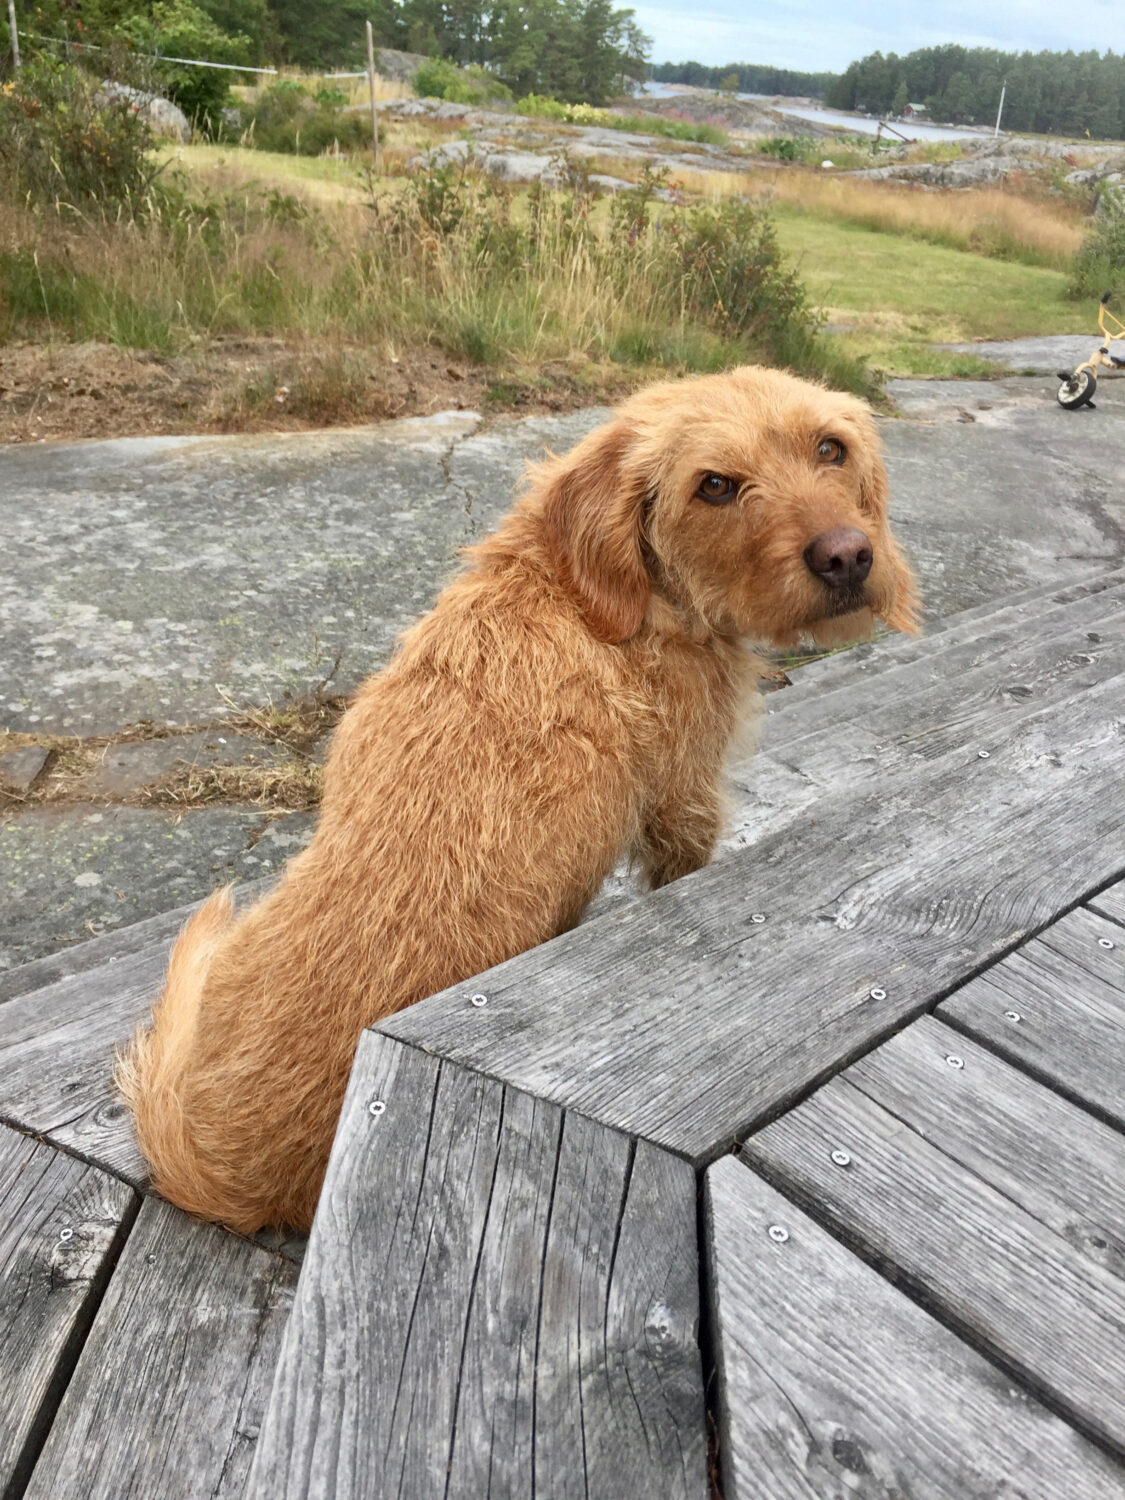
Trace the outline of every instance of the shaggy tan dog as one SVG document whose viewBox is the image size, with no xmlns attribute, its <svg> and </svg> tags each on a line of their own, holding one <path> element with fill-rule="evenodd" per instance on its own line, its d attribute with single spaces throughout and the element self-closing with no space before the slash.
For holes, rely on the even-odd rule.
<svg viewBox="0 0 1125 1500">
<path fill-rule="evenodd" d="M 653 386 L 635 396 L 569 454 L 536 467 L 527 493 L 381 671 L 362 687 L 334 737 L 317 834 L 273 893 L 235 922 L 228 891 L 212 895 L 179 937 L 151 1029 L 136 1035 L 117 1072 L 157 1189 L 182 1208 L 241 1230 L 311 1223 L 358 1035 L 382 1017 L 554 936 L 574 923 L 623 852 L 630 851 L 653 888 L 708 862 L 721 826 L 723 760 L 735 726 L 753 699 L 759 666 L 744 642 L 840 641 L 870 633 L 875 615 L 900 630 L 914 628 L 913 582 L 887 526 L 885 473 L 871 417 L 858 401 L 761 367 Z"/>
</svg>

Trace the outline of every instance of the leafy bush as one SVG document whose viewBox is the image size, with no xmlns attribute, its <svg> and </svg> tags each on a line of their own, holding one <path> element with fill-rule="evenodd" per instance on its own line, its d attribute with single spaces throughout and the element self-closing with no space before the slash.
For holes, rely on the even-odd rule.
<svg viewBox="0 0 1125 1500">
<path fill-rule="evenodd" d="M 489 100 L 511 100 L 512 94 L 506 86 L 478 65 L 471 65 L 465 69 L 458 69 L 444 59 L 434 58 L 423 63 L 414 74 L 412 83 L 417 95 L 465 104 L 483 104 Z"/>
<path fill-rule="evenodd" d="M 243 144 L 263 150 L 310 156 L 319 155 L 327 151 L 363 151 L 371 146 L 371 125 L 367 112 L 356 110 L 343 111 L 335 100 L 346 97 L 330 90 L 322 90 L 314 97 L 295 81 L 281 80 L 268 87 L 254 105 L 241 109 Z"/>
<path fill-rule="evenodd" d="M 220 69 L 192 67 L 159 59 L 163 57 L 207 58 L 230 63 L 248 62 L 252 47 L 251 39 L 241 34 L 228 34 L 203 10 L 188 0 L 157 0 L 147 11 L 129 16 L 118 25 L 117 32 L 142 55 L 156 58 L 154 70 L 163 90 L 180 107 L 196 129 L 209 136 L 221 133 L 223 110 L 228 105 L 231 74 Z"/>
<path fill-rule="evenodd" d="M 1108 290 L 1119 290 L 1125 283 L 1125 205 L 1113 198 L 1103 198 L 1100 209 L 1073 261 L 1071 280 L 1067 290 L 1068 296 L 1077 299 L 1089 296 L 1100 296 Z"/>
<path fill-rule="evenodd" d="M 157 170 L 146 156 L 153 144 L 150 128 L 128 96 L 108 93 L 99 82 L 78 68 L 43 55 L 33 55 L 17 75 L 0 89 L 0 160 L 4 165 L 3 176 L 16 194 L 37 203 L 101 204 L 106 209 L 143 207 Z"/>
<path fill-rule="evenodd" d="M 808 136 L 800 136 L 795 138 L 781 137 L 768 137 L 758 142 L 757 153 L 785 161 L 805 161 L 818 160 L 826 153 L 827 143 Z"/>
</svg>

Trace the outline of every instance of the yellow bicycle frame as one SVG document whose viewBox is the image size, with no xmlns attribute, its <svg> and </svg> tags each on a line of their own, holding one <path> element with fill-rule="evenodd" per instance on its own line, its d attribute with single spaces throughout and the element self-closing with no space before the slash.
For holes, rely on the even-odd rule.
<svg viewBox="0 0 1125 1500">
<path fill-rule="evenodd" d="M 1120 369 L 1125 361 L 1121 361 L 1109 354 L 1108 345 L 1113 341 L 1125 339 L 1125 323 L 1115 317 L 1102 302 L 1099 308 L 1099 328 L 1103 335 L 1103 345 L 1093 352 L 1088 360 L 1076 368 L 1074 375 L 1085 369 L 1090 370 L 1096 380 L 1097 368 Z M 1106 326 L 1106 318 L 1115 326 L 1112 330 Z"/>
</svg>

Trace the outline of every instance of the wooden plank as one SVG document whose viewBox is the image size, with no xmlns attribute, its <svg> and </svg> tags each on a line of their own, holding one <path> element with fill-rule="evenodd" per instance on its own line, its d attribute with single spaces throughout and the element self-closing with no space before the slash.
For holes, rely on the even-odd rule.
<svg viewBox="0 0 1125 1500">
<path fill-rule="evenodd" d="M 1121 675 L 1028 719 L 981 760 L 975 743 L 833 800 L 772 838 L 388 1019 L 379 1029 L 704 1163 L 788 1101 L 1039 928 L 1121 868 L 1125 843 L 1125 800 L 1119 796 Z M 475 991 L 489 995 L 486 1008 L 468 1005 Z"/>
<path fill-rule="evenodd" d="M 881 673 L 860 689 L 804 700 L 795 711 L 769 718 L 758 757 L 733 772 L 737 809 L 726 844 L 747 846 L 792 823 L 801 810 L 814 808 L 828 792 L 836 796 L 863 783 L 922 768 L 924 763 L 968 746 L 990 753 L 993 743 L 1020 731 L 1021 722 L 1119 672 L 1125 656 L 1125 614 L 1121 607 L 1125 584 L 1110 593 L 1083 601 L 1086 612 L 1064 607 L 1045 619 L 1024 620 L 1021 634 L 1009 628 L 982 639 L 971 638 L 912 665 L 908 672 Z M 1097 632 L 1083 628 L 1094 620 Z"/>
<path fill-rule="evenodd" d="M 1099 599 L 1087 601 L 1087 619 L 1066 612 L 1029 630 L 1024 639 L 987 643 L 971 640 L 893 680 L 878 678 L 865 691 L 847 694 L 848 706 L 835 705 L 836 722 L 827 723 L 828 706 L 811 701 L 802 717 L 813 721 L 798 735 L 791 721 L 784 741 L 771 753 L 819 785 L 832 785 L 841 776 L 885 774 L 889 764 L 937 757 L 964 746 L 991 749 L 993 741 L 1006 737 L 1020 721 L 1118 672 L 1125 657 L 1125 616 L 1120 603 L 1108 618 L 1094 612 L 1105 603 Z M 1099 645 L 1087 643 L 1084 623 L 1097 621 Z"/>
<path fill-rule="evenodd" d="M 292 1264 L 218 1228 L 195 1221 L 158 1199 L 146 1199 L 100 1308 L 30 1482 L 26 1500 L 56 1500 L 60 1496 L 82 1496 L 84 1500 L 197 1500 L 241 1500 L 291 1301 L 297 1271 Z"/>
<path fill-rule="evenodd" d="M 165 953 L 190 916 L 203 903 L 193 902 L 170 911 L 62 949 L 57 952 L 0 973 L 0 1003 L 52 985 L 62 980 L 135 954 L 142 948 L 163 945 Z M 235 893 L 236 906 L 241 907 L 257 899 L 277 881 L 271 876 L 238 886 Z"/>
<path fill-rule="evenodd" d="M 145 1016 L 161 987 L 167 960 L 167 943 L 158 942 L 96 970 L 79 974 L 0 1005 L 0 1120 L 60 1145 L 139 1187 L 147 1183 L 147 1169 L 134 1140 L 129 1113 L 112 1088 L 113 1054 Z"/>
<path fill-rule="evenodd" d="M 980 640 L 975 636 L 910 666 L 909 672 L 882 672 L 861 688 L 802 700 L 795 712 L 770 717 L 763 736 L 762 754 L 733 771 L 736 810 L 723 846 L 744 847 L 756 843 L 832 795 L 906 771 L 917 773 L 924 763 L 969 745 L 990 754 L 993 743 L 1019 732 L 1022 721 L 1120 671 L 1125 657 L 1125 617 L 1122 584 L 1108 594 L 1083 601 L 1087 614 L 1060 608 L 1048 619 L 1025 620 L 1019 635 L 1011 627 Z M 1085 630 L 1093 618 L 1099 630 Z M 1113 604 L 1112 616 L 1100 615 Z"/>
<path fill-rule="evenodd" d="M 718 1372 L 719 1442 L 725 1500 L 810 1500 L 814 1497 L 868 1497 L 872 1500 L 992 1500 L 1001 1495 L 1033 1495 L 1038 1500 L 1074 1500 L 1078 1497 L 1125 1498 L 1125 1470 L 1022 1390 L 1011 1386 L 991 1364 L 908 1299 L 745 1166 L 728 1156 L 707 1169 L 706 1224 L 713 1334 Z M 771 1238 L 770 1227 L 786 1230 L 784 1242 Z"/>
<path fill-rule="evenodd" d="M 134 1140 L 130 1117 L 112 1085 L 113 1055 L 146 1016 L 162 985 L 170 947 L 192 906 L 100 938 L 71 951 L 75 972 L 39 989 L 28 990 L 0 1005 L 0 1121 L 47 1139 L 141 1188 L 147 1184 L 147 1168 Z M 235 906 L 241 908 L 258 898 L 273 882 L 272 877 L 238 887 Z M 86 965 L 81 949 L 93 950 L 97 965 Z M 43 972 L 38 963 L 24 967 Z"/>
<path fill-rule="evenodd" d="M 248 1497 L 384 1497 L 577 1496 L 706 1496 L 704 1404 L 699 1348 L 695 1178 L 686 1163 L 483 1078 L 369 1032 L 361 1040 L 248 1492 Z"/>
<path fill-rule="evenodd" d="M 82 1342 L 137 1209 L 138 1199 L 130 1188 L 87 1165 L 8 1129 L 0 1129 L 0 1495 L 21 1494 L 79 1353 Z"/>
<path fill-rule="evenodd" d="M 865 696 L 874 683 L 902 673 L 916 662 L 935 663 L 947 652 L 967 640 L 998 639 L 998 632 L 1009 632 L 1009 639 L 1021 639 L 1041 620 L 1059 610 L 1065 610 L 1117 588 L 1125 578 L 1125 569 L 1112 569 L 1060 589 L 1054 584 L 1023 592 L 1015 601 L 999 602 L 992 600 L 938 620 L 927 620 L 922 637 L 887 636 L 820 659 L 791 672 L 791 687 L 771 700 L 768 708 L 782 720 L 782 733 L 790 715 L 803 720 L 804 709 L 797 713 L 797 704 L 822 704 L 833 692 L 859 687 Z"/>
<path fill-rule="evenodd" d="M 1117 1276 L 1125 1279 L 1125 1137 L 961 1034 L 931 1017 L 923 1017 L 849 1068 L 845 1079 L 915 1132 L 1068 1241 L 1074 1249 Z M 949 1065 L 948 1057 L 960 1058 L 963 1067 Z"/>
<path fill-rule="evenodd" d="M 1106 1119 L 1125 1128 L 1125 946 L 1120 927 L 1090 911 L 1077 910 L 1066 915 L 1035 939 L 954 993 L 937 1011 L 940 1016 Z M 1102 940 L 1116 943 L 1112 950 L 1098 946 Z"/>
<path fill-rule="evenodd" d="M 1125 881 L 1120 881 L 1104 889 L 1088 903 L 1094 911 L 1109 918 L 1118 924 L 1125 925 Z"/>
<path fill-rule="evenodd" d="M 1125 1451 L 1125 1280 L 945 1152 L 945 1140 L 930 1142 L 841 1076 L 746 1143 L 743 1155 L 771 1181 L 893 1277 L 902 1281 L 959 1334 L 988 1352 L 1075 1426 L 1121 1456 Z M 833 1161 L 834 1150 L 849 1155 L 846 1166 Z"/>
</svg>

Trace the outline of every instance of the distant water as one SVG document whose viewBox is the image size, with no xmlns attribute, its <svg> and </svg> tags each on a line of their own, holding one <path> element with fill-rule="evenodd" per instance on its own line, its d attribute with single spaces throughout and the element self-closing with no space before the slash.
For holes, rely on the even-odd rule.
<svg viewBox="0 0 1125 1500">
<path fill-rule="evenodd" d="M 815 107 L 781 105 L 785 113 L 828 126 L 841 126 L 854 133 L 876 135 L 878 128 L 878 120 Z M 911 121 L 901 122 L 893 121 L 894 128 L 909 138 L 920 140 L 953 140 L 977 137 L 991 132 L 977 128 L 934 125 Z M 738 96 L 748 98 L 763 96 Z"/>
<path fill-rule="evenodd" d="M 876 135 L 878 127 L 878 119 L 849 114 L 820 107 L 781 103 L 777 106 L 787 114 L 829 126 L 838 126 L 856 134 Z M 920 140 L 953 140 L 970 138 L 991 133 L 980 128 L 945 126 L 911 122 L 892 122 L 903 135 Z M 663 98 L 673 97 L 680 91 L 675 86 L 651 80 L 645 87 L 645 92 L 652 97 Z M 772 100 L 777 97 L 757 94 L 738 94 L 738 98 L 750 101 Z"/>
</svg>

